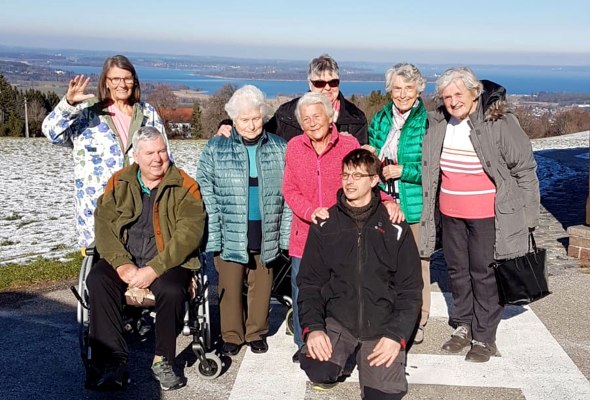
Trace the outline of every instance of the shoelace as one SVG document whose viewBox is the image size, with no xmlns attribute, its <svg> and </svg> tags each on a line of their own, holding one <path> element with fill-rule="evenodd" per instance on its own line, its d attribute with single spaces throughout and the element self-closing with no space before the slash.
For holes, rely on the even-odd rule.
<svg viewBox="0 0 590 400">
<path fill-rule="evenodd" d="M 472 345 L 476 346 L 480 346 L 486 348 L 487 348 L 487 344 L 484 342 L 482 342 L 474 340 L 472 341 Z"/>
<path fill-rule="evenodd" d="M 468 332 L 467 328 L 463 326 L 459 326 L 453 333 L 452 336 L 456 336 L 464 339 L 465 338 L 467 337 L 468 333 Z"/>
</svg>

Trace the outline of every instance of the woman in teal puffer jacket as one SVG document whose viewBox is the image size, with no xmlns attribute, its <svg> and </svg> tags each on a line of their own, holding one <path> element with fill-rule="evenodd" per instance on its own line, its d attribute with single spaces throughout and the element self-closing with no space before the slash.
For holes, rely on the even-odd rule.
<svg viewBox="0 0 590 400">
<path fill-rule="evenodd" d="M 426 81 L 416 66 L 405 63 L 399 63 L 385 73 L 386 85 L 386 92 L 390 94 L 392 100 L 373 117 L 369 129 L 369 142 L 383 163 L 382 174 L 385 181 L 379 186 L 398 201 L 407 221 L 410 225 L 416 242 L 420 241 L 419 224 L 423 206 L 421 181 L 422 143 L 427 124 L 427 111 L 420 96 L 426 85 Z M 424 338 L 424 327 L 428 321 L 430 305 L 430 268 L 428 259 L 422 259 L 422 273 L 424 288 L 422 294 L 422 311 L 414 343 L 421 343 Z"/>
<path fill-rule="evenodd" d="M 248 344 L 254 353 L 264 353 L 269 349 L 265 338 L 269 327 L 269 307 L 273 274 L 270 262 L 280 257 L 280 250 L 287 250 L 290 232 L 291 212 L 285 203 L 282 190 L 286 143 L 284 139 L 263 130 L 263 122 L 268 110 L 263 93 L 254 86 L 248 85 L 237 90 L 224 107 L 234 124 L 230 137 L 215 136 L 206 145 L 201 155 L 196 177 L 205 203 L 208 219 L 208 234 L 206 250 L 215 254 L 215 265 L 219 275 L 218 288 L 222 337 L 224 341 L 223 352 L 228 355 L 236 355 L 244 343 Z M 242 300 L 243 283 L 246 278 L 248 285 L 248 313 L 245 321 Z"/>
</svg>

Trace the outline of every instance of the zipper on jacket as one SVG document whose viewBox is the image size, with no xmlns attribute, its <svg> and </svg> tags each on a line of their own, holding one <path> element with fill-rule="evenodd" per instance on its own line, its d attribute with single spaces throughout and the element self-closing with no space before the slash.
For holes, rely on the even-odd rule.
<svg viewBox="0 0 590 400">
<path fill-rule="evenodd" d="M 358 230 L 357 243 L 357 274 L 358 272 L 357 281 L 359 307 L 358 320 L 357 338 L 360 339 L 362 330 L 362 325 L 364 310 L 364 303 L 362 297 L 362 265 L 361 261 L 362 239 L 362 230 Z"/>
</svg>

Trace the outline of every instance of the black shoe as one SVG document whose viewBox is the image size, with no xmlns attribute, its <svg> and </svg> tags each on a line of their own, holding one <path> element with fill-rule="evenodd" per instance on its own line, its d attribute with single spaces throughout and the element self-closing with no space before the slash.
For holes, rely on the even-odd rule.
<svg viewBox="0 0 590 400">
<path fill-rule="evenodd" d="M 238 354 L 240 350 L 241 346 L 237 344 L 229 342 L 225 342 L 223 345 L 222 349 L 222 353 L 229 356 L 234 356 Z"/>
<path fill-rule="evenodd" d="M 125 362 L 112 362 L 107 364 L 102 374 L 98 380 L 96 384 L 96 389 L 108 391 L 113 390 L 120 390 L 124 389 L 127 385 L 129 381 L 129 377 L 127 369 L 127 366 Z"/>
<path fill-rule="evenodd" d="M 260 354 L 261 353 L 266 353 L 268 350 L 268 345 L 266 341 L 267 340 L 261 339 L 260 340 L 256 340 L 249 343 L 251 350 L 254 353 Z"/>
<path fill-rule="evenodd" d="M 295 363 L 299 363 L 299 360 L 301 349 L 299 349 L 293 354 L 292 358 L 292 362 Z"/>
</svg>

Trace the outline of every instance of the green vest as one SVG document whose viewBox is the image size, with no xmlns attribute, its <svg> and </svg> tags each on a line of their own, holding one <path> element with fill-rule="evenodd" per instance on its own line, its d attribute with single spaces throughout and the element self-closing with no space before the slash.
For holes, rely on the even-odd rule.
<svg viewBox="0 0 590 400">
<path fill-rule="evenodd" d="M 397 152 L 398 164 L 403 166 L 402 174 L 399 180 L 399 190 L 401 207 L 407 222 L 411 224 L 419 222 L 422 210 L 422 188 L 421 183 L 422 143 L 427 124 L 427 111 L 421 99 L 417 98 L 418 105 L 412 109 L 401 131 Z M 386 140 L 393 123 L 392 108 L 394 102 L 390 101 L 384 108 L 375 114 L 371 121 L 368 134 L 368 144 L 375 148 L 378 155 Z"/>
</svg>

